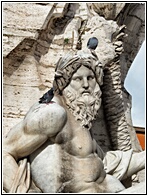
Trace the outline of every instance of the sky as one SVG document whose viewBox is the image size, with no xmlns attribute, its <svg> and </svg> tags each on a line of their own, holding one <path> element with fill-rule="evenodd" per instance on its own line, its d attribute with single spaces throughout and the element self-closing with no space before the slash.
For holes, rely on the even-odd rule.
<svg viewBox="0 0 148 196">
<path fill-rule="evenodd" d="M 146 104 L 146 70 L 145 49 L 146 45 L 145 41 L 144 41 L 139 51 L 130 68 L 126 77 L 124 85 L 126 89 L 130 94 L 132 97 L 132 107 L 131 111 L 133 126 L 144 127 L 145 127 L 145 118 L 146 108 L 145 110 Z"/>
</svg>

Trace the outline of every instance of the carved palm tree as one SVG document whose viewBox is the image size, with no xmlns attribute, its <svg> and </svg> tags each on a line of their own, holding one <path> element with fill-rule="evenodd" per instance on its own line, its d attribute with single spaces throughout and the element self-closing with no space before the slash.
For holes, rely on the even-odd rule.
<svg viewBox="0 0 148 196">
<path fill-rule="evenodd" d="M 103 3 L 96 4 L 92 4 L 93 9 L 99 14 L 103 16 L 107 20 L 112 20 L 116 21 L 119 26 L 119 31 L 115 32 L 112 37 L 112 40 L 117 46 L 115 50 L 117 54 L 115 58 L 105 66 L 104 73 L 105 71 L 104 77 L 103 96 L 103 100 L 104 104 L 105 114 L 107 121 L 108 128 L 111 138 L 113 149 L 117 149 L 126 150 L 132 148 L 136 151 L 141 150 L 131 121 L 128 120 L 126 113 L 128 109 L 127 102 L 130 102 L 130 96 L 124 87 L 124 81 L 128 71 L 144 40 L 145 36 L 145 4 L 139 3 L 123 3 L 125 4 L 117 3 L 109 3 L 111 4 Z M 121 45 L 120 41 L 122 41 L 122 46 Z M 123 51 L 121 48 L 123 47 Z"/>
</svg>

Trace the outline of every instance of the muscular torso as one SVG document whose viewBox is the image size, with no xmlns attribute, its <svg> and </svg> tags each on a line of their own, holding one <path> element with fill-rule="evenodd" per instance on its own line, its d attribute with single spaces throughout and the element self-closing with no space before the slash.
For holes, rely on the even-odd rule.
<svg viewBox="0 0 148 196">
<path fill-rule="evenodd" d="M 103 169 L 103 165 L 101 161 L 96 153 L 96 145 L 91 136 L 89 131 L 81 127 L 79 123 L 74 118 L 72 114 L 65 110 L 65 112 L 61 111 L 62 119 L 65 123 L 60 122 L 60 116 L 56 123 L 59 127 L 55 136 L 50 132 L 52 131 L 45 130 L 46 128 L 50 130 L 50 126 L 46 121 L 45 126 L 42 118 L 42 122 L 44 126 L 44 132 L 47 132 L 48 136 L 48 139 L 44 145 L 36 151 L 30 156 L 32 172 L 32 176 L 39 187 L 45 192 L 80 192 L 84 190 L 88 187 L 88 183 L 94 183 L 100 176 Z M 53 105 L 47 105 L 45 110 L 47 114 L 44 114 L 45 118 L 48 113 L 48 108 L 50 111 L 52 107 L 58 107 L 55 102 Z M 52 120 L 47 118 L 43 119 L 49 122 Z M 52 124 L 51 129 L 56 125 Z M 60 107 L 58 112 L 60 115 Z M 41 121 L 37 123 L 41 125 Z"/>
<path fill-rule="evenodd" d="M 81 127 L 78 121 L 75 120 L 72 114 L 70 114 L 68 110 L 65 110 L 63 105 L 59 105 L 59 103 L 47 104 L 37 104 L 33 105 L 23 120 L 19 124 L 12 128 L 10 132 L 5 136 L 3 145 L 4 151 L 5 181 L 4 188 L 9 192 L 13 183 L 16 174 L 18 170 L 17 161 L 22 158 L 27 157 L 30 159 L 31 167 L 31 176 L 37 187 L 41 189 L 45 193 L 54 193 L 58 192 L 73 193 L 95 193 L 108 192 L 108 193 L 112 191 L 112 186 L 107 191 L 105 173 L 102 161 L 97 154 L 98 150 L 96 147 L 96 142 L 92 139 L 88 130 Z M 119 188 L 124 188 L 119 183 Z M 110 180 L 109 185 L 114 180 Z M 102 187 L 102 190 L 99 188 Z"/>
</svg>

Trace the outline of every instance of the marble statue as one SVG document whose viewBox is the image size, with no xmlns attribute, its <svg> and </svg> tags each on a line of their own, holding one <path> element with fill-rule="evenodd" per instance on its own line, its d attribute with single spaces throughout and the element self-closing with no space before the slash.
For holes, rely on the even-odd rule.
<svg viewBox="0 0 148 196">
<path fill-rule="evenodd" d="M 30 109 L 22 121 L 10 130 L 4 139 L 3 150 L 3 177 L 4 191 L 7 193 L 91 193 L 116 193 L 133 192 L 132 186 L 128 189 L 120 182 L 145 168 L 145 151 L 134 153 L 132 149 L 124 152 L 120 150 L 104 152 L 93 138 L 90 132 L 93 122 L 101 105 L 101 91 L 100 87 L 103 83 L 103 70 L 98 58 L 94 51 L 88 49 L 85 51 L 72 52 L 60 58 L 55 69 L 55 76 L 53 84 L 54 96 L 49 103 L 35 103 Z M 145 185 L 140 183 L 140 190 Z"/>
</svg>

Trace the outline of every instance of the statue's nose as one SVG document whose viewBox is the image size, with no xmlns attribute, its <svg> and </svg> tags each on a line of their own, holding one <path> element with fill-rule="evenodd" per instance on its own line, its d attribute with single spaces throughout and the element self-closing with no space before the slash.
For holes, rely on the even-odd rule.
<svg viewBox="0 0 148 196">
<path fill-rule="evenodd" d="M 88 88 L 89 86 L 87 78 L 83 78 L 83 86 L 84 88 Z"/>
</svg>

